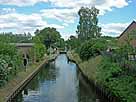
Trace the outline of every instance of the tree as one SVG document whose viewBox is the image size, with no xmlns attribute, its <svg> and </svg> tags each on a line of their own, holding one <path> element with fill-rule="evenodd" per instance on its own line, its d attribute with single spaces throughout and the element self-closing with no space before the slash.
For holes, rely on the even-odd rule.
<svg viewBox="0 0 136 102">
<path fill-rule="evenodd" d="M 68 49 L 69 48 L 74 49 L 79 47 L 80 43 L 78 38 L 72 35 L 71 35 L 67 41 L 66 41 Z"/>
<path fill-rule="evenodd" d="M 41 43 L 44 43 L 46 45 L 47 49 L 50 45 L 55 43 L 58 42 L 61 37 L 60 33 L 55 29 L 57 28 L 53 28 L 48 27 L 44 28 L 44 29 L 39 31 L 39 33 L 35 36 L 39 36 L 41 41 L 43 42 Z"/>
<path fill-rule="evenodd" d="M 4 33 L 0 34 L 0 40 L 1 42 L 14 43 L 28 43 L 32 41 L 32 38 L 31 40 L 32 36 L 28 31 L 28 34 L 24 33 L 26 34 L 14 34 L 10 32 L 8 33 Z"/>
<path fill-rule="evenodd" d="M 61 48 L 63 48 L 64 50 L 65 46 L 65 42 L 63 38 L 60 38 L 59 41 L 54 44 L 54 46 Z"/>
<path fill-rule="evenodd" d="M 98 38 L 100 39 L 94 39 L 87 41 L 81 45 L 80 52 L 79 50 L 79 55 L 82 60 L 87 60 L 92 57 L 95 56 L 102 54 L 100 53 L 104 51 L 108 48 L 109 43 L 104 39 L 102 38 Z"/>
<path fill-rule="evenodd" d="M 33 33 L 36 35 L 41 32 L 40 31 L 39 29 L 35 29 L 37 30 Z"/>
<path fill-rule="evenodd" d="M 0 41 L 0 49 L 1 47 L 0 52 L 0 87 L 4 85 L 9 79 L 11 76 L 11 75 L 15 75 L 17 71 L 18 70 L 19 70 L 21 63 L 21 59 L 20 55 L 15 46 L 10 44 L 6 43 Z"/>
<path fill-rule="evenodd" d="M 77 27 L 77 31 L 76 31 L 78 35 L 78 38 L 82 40 L 87 40 L 92 38 L 96 38 L 101 36 L 101 32 L 100 34 L 101 29 L 98 25 L 98 19 L 97 17 L 99 13 L 99 10 L 94 7 L 90 8 L 92 9 L 85 7 L 87 8 L 83 7 L 79 10 L 78 14 L 79 16 L 79 25 Z"/>
</svg>

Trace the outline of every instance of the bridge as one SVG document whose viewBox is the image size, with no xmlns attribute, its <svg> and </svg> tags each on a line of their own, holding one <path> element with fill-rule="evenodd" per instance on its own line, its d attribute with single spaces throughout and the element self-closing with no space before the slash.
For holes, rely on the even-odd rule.
<svg viewBox="0 0 136 102">
<path fill-rule="evenodd" d="M 60 54 L 67 54 L 67 52 L 65 51 L 59 51 Z"/>
</svg>

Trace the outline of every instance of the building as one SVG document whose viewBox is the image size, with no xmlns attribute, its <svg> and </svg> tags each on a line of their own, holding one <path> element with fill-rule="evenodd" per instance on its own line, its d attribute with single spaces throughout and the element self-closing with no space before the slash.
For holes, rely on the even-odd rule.
<svg viewBox="0 0 136 102">
<path fill-rule="evenodd" d="M 122 33 L 118 38 L 119 44 L 125 44 L 126 43 L 128 39 L 128 35 L 131 31 L 136 30 L 136 22 L 134 20 Z M 133 47 L 136 47 L 136 40 L 133 40 L 129 43 L 131 43 Z"/>
</svg>

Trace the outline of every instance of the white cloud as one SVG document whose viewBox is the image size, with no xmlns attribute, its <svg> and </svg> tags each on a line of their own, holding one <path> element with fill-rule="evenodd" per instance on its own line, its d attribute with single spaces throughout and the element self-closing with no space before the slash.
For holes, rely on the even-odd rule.
<svg viewBox="0 0 136 102">
<path fill-rule="evenodd" d="M 74 23 L 75 18 L 76 20 L 78 10 L 76 9 L 46 9 L 39 11 L 41 12 L 43 17 L 51 18 L 56 19 L 63 22 L 68 23 Z"/>
<path fill-rule="evenodd" d="M 106 10 L 107 11 L 111 11 L 112 9 L 112 7 L 121 8 L 128 5 L 128 1 L 129 2 L 131 1 L 121 0 L 0 0 L 0 4 L 14 5 L 19 6 L 32 6 L 39 2 L 43 2 L 48 3 L 46 2 L 50 3 L 48 2 L 52 3 L 50 4 L 56 7 L 61 7 L 74 8 L 78 9 L 83 6 L 85 6 L 90 7 L 95 6 L 100 9 L 100 14 L 104 14 Z"/>
<path fill-rule="evenodd" d="M 12 13 L 16 12 L 16 9 L 14 8 L 0 8 L 0 15 L 5 14 Z"/>
<path fill-rule="evenodd" d="M 65 27 L 60 25 L 54 24 L 48 24 L 46 21 L 42 19 L 41 15 L 37 14 L 33 14 L 29 15 L 14 13 L 12 13 L 8 14 L 0 15 L 0 30 L 3 31 L 8 29 L 8 30 L 12 29 L 10 30 L 14 29 L 16 32 L 17 33 L 29 32 L 33 33 L 35 29 L 43 29 L 45 27 L 56 27 L 57 29 L 61 29 Z"/>
<path fill-rule="evenodd" d="M 67 33 L 63 34 L 62 36 L 65 40 L 69 39 L 70 36 L 73 35 L 77 37 L 77 34 L 76 33 L 72 33 L 68 34 L 70 33 L 65 34 Z"/>
<path fill-rule="evenodd" d="M 78 15 L 77 14 L 78 10 L 83 6 L 89 7 L 96 6 L 96 8 L 100 9 L 100 15 L 104 15 L 107 11 L 112 11 L 113 6 L 114 7 L 117 8 L 121 8 L 128 5 L 128 2 L 125 0 L 49 0 L 54 7 L 66 7 L 62 9 L 63 8 L 56 9 L 58 8 L 50 9 L 46 9 L 39 11 L 43 14 L 41 15 L 44 16 L 48 18 L 57 19 L 55 20 L 61 21 L 68 24 L 69 23 L 74 23 L 77 18 Z"/>
<path fill-rule="evenodd" d="M 54 24 L 50 24 L 47 26 L 52 27 L 59 29 L 63 29 L 64 27 L 65 26 Z"/>
<path fill-rule="evenodd" d="M 112 11 L 113 6 L 114 7 L 117 8 L 121 8 L 128 5 L 128 2 L 125 0 L 49 0 L 52 4 L 53 5 L 57 7 L 65 7 L 74 8 L 78 9 L 83 6 L 89 7 L 96 6 L 99 10 L 100 8 L 100 15 L 102 15 L 107 11 Z"/>
<path fill-rule="evenodd" d="M 129 1 L 125 0 L 0 0 L 0 4 L 3 5 L 15 5 L 20 7 L 25 6 L 33 6 L 39 2 L 41 2 L 50 3 L 53 8 L 49 9 L 45 9 L 38 11 L 40 12 L 36 14 L 32 14 L 26 15 L 28 14 L 20 14 L 15 12 L 17 11 L 13 8 L 4 8 L 0 10 L 0 30 L 11 29 L 15 29 L 17 33 L 18 32 L 25 32 L 29 31 L 31 32 L 38 28 L 41 29 L 44 27 L 50 26 L 51 27 L 55 27 L 58 29 L 64 29 L 64 28 L 69 26 L 70 23 L 75 23 L 75 19 L 76 20 L 78 15 L 77 14 L 78 11 L 82 6 L 89 7 L 95 6 L 96 8 L 100 9 L 100 15 L 104 15 L 107 11 L 112 11 L 112 8 L 122 8 L 128 5 L 129 2 L 130 4 L 130 0 Z M 108 24 L 102 25 L 102 32 L 105 34 L 114 33 L 119 34 L 124 28 L 128 24 L 115 23 L 117 24 L 113 23 L 112 24 Z M 43 19 L 44 17 L 58 20 L 58 21 L 62 22 L 62 25 L 53 24 L 49 24 L 44 20 Z"/>
<path fill-rule="evenodd" d="M 103 35 L 108 35 L 115 36 L 119 36 L 127 27 L 130 23 L 110 23 L 108 24 L 100 24 L 101 28 L 102 26 L 102 31 Z"/>
<path fill-rule="evenodd" d="M 63 27 L 64 25 L 65 27 L 69 25 L 67 23 L 63 23 Z"/>
<path fill-rule="evenodd" d="M 19 7 L 24 6 L 32 6 L 39 2 L 48 2 L 48 0 L 0 0 L 0 4 L 8 5 L 12 5 L 21 6 Z"/>
</svg>

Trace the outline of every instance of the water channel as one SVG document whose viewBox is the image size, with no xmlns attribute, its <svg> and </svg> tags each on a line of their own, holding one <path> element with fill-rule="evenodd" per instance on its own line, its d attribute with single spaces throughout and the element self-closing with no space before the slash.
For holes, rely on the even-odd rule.
<svg viewBox="0 0 136 102">
<path fill-rule="evenodd" d="M 95 93 L 83 79 L 81 75 L 80 75 L 77 67 L 76 64 L 72 63 L 73 62 L 68 62 L 68 60 L 65 54 L 60 54 L 56 59 L 55 61 L 51 62 L 47 65 L 44 66 L 41 70 L 27 86 L 20 93 L 16 98 L 15 101 L 18 102 L 96 102 L 97 98 L 97 96 Z"/>
</svg>

